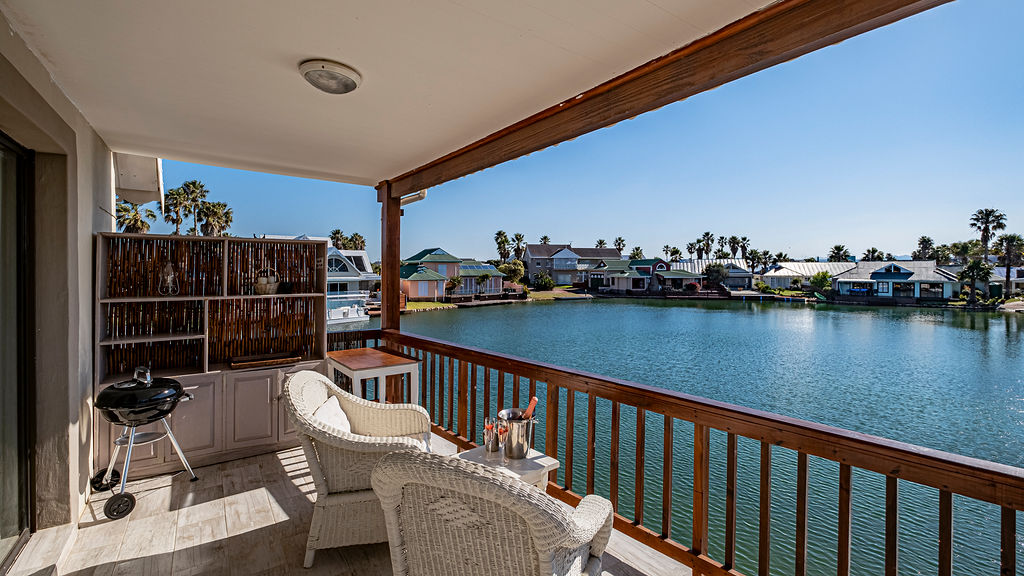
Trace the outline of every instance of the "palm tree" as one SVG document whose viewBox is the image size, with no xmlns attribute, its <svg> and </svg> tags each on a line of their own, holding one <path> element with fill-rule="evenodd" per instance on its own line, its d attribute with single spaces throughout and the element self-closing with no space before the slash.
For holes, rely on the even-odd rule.
<svg viewBox="0 0 1024 576">
<path fill-rule="evenodd" d="M 630 260 L 639 260 L 644 259 L 644 254 L 642 248 L 637 246 L 632 249 L 630 256 Z"/>
<path fill-rule="evenodd" d="M 702 243 L 699 239 L 694 242 L 695 249 L 698 261 L 704 259 L 705 251 L 703 241 Z"/>
<path fill-rule="evenodd" d="M 495 234 L 494 238 L 497 248 L 497 252 L 501 261 L 507 261 L 511 253 L 509 239 L 506 233 L 502 230 L 498 230 Z"/>
<path fill-rule="evenodd" d="M 911 257 L 914 260 L 930 260 L 935 259 L 935 248 L 933 239 L 928 236 L 921 236 L 918 240 L 918 248 L 912 252 Z"/>
<path fill-rule="evenodd" d="M 883 261 L 884 255 L 881 251 L 874 247 L 872 247 L 865 251 L 861 258 L 862 261 Z"/>
<path fill-rule="evenodd" d="M 605 240 L 603 239 L 598 239 L 595 245 L 595 248 L 606 248 L 607 244 Z"/>
<path fill-rule="evenodd" d="M 526 247 L 525 236 L 520 233 L 515 233 L 512 238 L 514 255 L 517 260 L 522 260 Z"/>
<path fill-rule="evenodd" d="M 710 255 L 712 251 L 713 246 L 715 242 L 715 236 L 711 232 L 707 231 L 700 236 L 699 241 L 703 246 L 703 250 L 705 254 Z"/>
<path fill-rule="evenodd" d="M 717 242 L 720 251 L 721 250 L 725 250 L 726 245 L 727 245 L 728 240 L 724 235 L 718 237 Z"/>
<path fill-rule="evenodd" d="M 164 198 L 163 217 L 165 222 L 171 224 L 175 225 L 174 235 L 180 235 L 180 227 L 183 222 L 184 218 L 183 212 L 187 209 L 187 200 L 186 195 L 183 189 L 179 187 L 168 190 Z"/>
<path fill-rule="evenodd" d="M 731 255 L 732 258 L 736 258 L 737 253 L 739 250 L 741 241 L 739 237 L 733 235 L 728 238 L 728 244 Z"/>
<path fill-rule="evenodd" d="M 994 208 L 987 209 L 979 209 L 973 214 L 970 220 L 970 227 L 980 232 L 980 238 L 983 251 L 983 260 L 988 263 L 989 249 L 989 244 L 992 237 L 992 233 L 1006 228 L 1006 215 Z"/>
<path fill-rule="evenodd" d="M 233 220 L 233 211 L 223 202 L 206 202 L 202 202 L 198 211 L 198 217 L 201 221 L 200 230 L 204 236 L 219 236 L 230 227 Z"/>
<path fill-rule="evenodd" d="M 449 295 L 456 291 L 463 283 L 461 276 L 453 276 L 447 280 L 446 285 L 446 289 Z"/>
<path fill-rule="evenodd" d="M 697 250 L 697 242 L 688 242 L 685 247 L 690 259 L 692 259 L 694 254 Z"/>
<path fill-rule="evenodd" d="M 678 262 L 681 258 L 682 254 L 681 250 L 677 247 L 672 247 L 669 254 L 670 260 L 674 262 Z"/>
<path fill-rule="evenodd" d="M 181 188 L 184 190 L 186 207 L 183 211 L 185 215 L 192 215 L 194 220 L 193 227 L 198 235 L 199 223 L 199 211 L 204 200 L 208 196 L 209 192 L 201 182 L 197 180 L 192 180 L 183 183 Z"/>
<path fill-rule="evenodd" d="M 1018 234 L 1003 234 L 996 238 L 996 247 L 1000 252 L 1005 269 L 1004 280 L 1004 289 L 1003 298 L 1010 298 L 1012 289 L 1011 268 L 1021 262 L 1022 254 L 1024 251 L 1024 237 Z"/>
<path fill-rule="evenodd" d="M 948 264 L 952 259 L 952 252 L 950 246 L 945 244 L 943 244 L 934 248 L 932 252 L 932 258 L 936 260 L 937 264 L 942 265 Z"/>
<path fill-rule="evenodd" d="M 671 246 L 666 244 L 665 246 L 664 244 L 663 249 L 662 249 L 666 259 L 668 259 L 670 256 L 672 248 Z"/>
<path fill-rule="evenodd" d="M 550 237 L 546 235 L 544 235 L 540 237 L 540 244 L 545 245 L 550 244 Z"/>
<path fill-rule="evenodd" d="M 980 247 L 980 242 L 976 240 L 968 240 L 970 241 L 955 242 L 950 245 L 950 249 L 952 256 L 958 264 L 965 265 L 970 260 L 971 256 L 977 253 L 977 251 Z"/>
<path fill-rule="evenodd" d="M 116 223 L 121 232 L 128 233 L 144 233 L 148 232 L 150 228 L 150 224 L 147 220 L 152 221 L 156 219 L 156 214 L 151 208 L 140 209 L 140 205 L 122 200 L 118 200 L 116 207 Z"/>
<path fill-rule="evenodd" d="M 986 286 L 991 276 L 992 268 L 988 263 L 980 260 L 971 260 L 962 270 L 959 275 L 959 281 L 970 284 L 968 299 L 968 305 L 974 305 L 977 299 L 975 286 L 979 282 Z"/>
<path fill-rule="evenodd" d="M 621 254 L 626 246 L 626 242 L 623 237 L 620 236 L 615 239 L 613 243 L 613 247 Z"/>
<path fill-rule="evenodd" d="M 348 237 L 344 235 L 343 231 L 340 229 L 335 229 L 330 232 L 330 240 L 332 244 L 335 248 L 339 250 L 343 250 L 348 241 Z"/>
<path fill-rule="evenodd" d="M 712 256 L 716 259 L 726 259 L 730 258 L 730 253 L 723 248 L 717 248 Z"/>
<path fill-rule="evenodd" d="M 358 233 L 353 233 L 348 239 L 348 243 L 349 249 L 356 250 L 365 250 L 366 245 L 366 241 L 364 237 Z"/>
<path fill-rule="evenodd" d="M 829 252 L 828 259 L 829 262 L 846 262 L 851 258 L 851 254 L 847 248 L 843 245 L 834 245 Z"/>
<path fill-rule="evenodd" d="M 744 261 L 748 260 L 747 259 L 747 252 L 750 246 L 750 239 L 744 236 L 739 239 L 739 247 L 741 252 L 741 256 Z"/>
</svg>

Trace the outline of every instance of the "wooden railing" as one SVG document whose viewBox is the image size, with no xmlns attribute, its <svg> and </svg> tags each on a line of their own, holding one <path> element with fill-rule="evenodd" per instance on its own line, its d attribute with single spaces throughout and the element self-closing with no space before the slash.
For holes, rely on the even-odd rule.
<svg viewBox="0 0 1024 576">
<path fill-rule="evenodd" d="M 938 543 L 937 573 L 953 573 L 953 494 L 999 507 L 999 557 L 989 560 L 1004 575 L 1016 574 L 1016 515 L 1024 506 L 1024 469 L 974 459 L 657 388 L 389 330 L 364 332 L 348 338 L 348 342 L 378 343 L 422 360 L 420 398 L 408 398 L 408 386 L 402 387 L 401 400 L 417 402 L 429 411 L 437 433 L 463 448 L 475 447 L 484 416 L 494 416 L 500 407 L 524 405 L 533 394 L 539 396 L 544 425 L 537 435 L 544 452 L 561 460 L 561 469 L 550 474 L 548 493 L 571 504 L 600 487 L 616 508 L 615 529 L 693 568 L 695 574 L 738 575 L 737 552 L 756 563 L 758 575 L 772 572 L 773 509 L 779 511 L 778 495 L 773 507 L 772 461 L 789 465 L 795 452 L 795 520 L 792 558 L 784 559 L 797 576 L 809 573 L 808 489 L 811 457 L 838 463 L 834 562 L 837 574 L 848 575 L 851 570 L 853 473 L 873 472 L 885 477 L 876 490 L 885 494 L 876 516 L 884 516 L 884 574 L 897 575 L 899 553 L 898 504 L 905 481 L 938 490 L 937 534 L 911 534 L 913 539 Z M 739 444 L 753 439 L 758 461 L 756 552 L 742 548 L 737 536 Z M 724 460 L 724 517 L 713 542 L 709 528 L 709 497 L 712 491 L 712 435 L 725 454 L 715 454 L 716 461 Z M 687 439 L 692 445 L 692 480 L 679 472 L 678 444 Z M 645 478 L 650 444 L 661 467 L 661 478 Z M 692 500 L 683 505 L 674 499 L 674 483 L 692 485 Z M 690 519 L 690 546 L 681 543 L 679 513 Z M 621 485 L 620 469 L 633 460 L 633 480 Z M 635 424 L 633 438 L 621 438 L 626 413 Z M 576 460 L 580 439 L 585 443 L 585 463 Z M 650 483 L 661 491 L 648 495 L 644 488 Z"/>
</svg>

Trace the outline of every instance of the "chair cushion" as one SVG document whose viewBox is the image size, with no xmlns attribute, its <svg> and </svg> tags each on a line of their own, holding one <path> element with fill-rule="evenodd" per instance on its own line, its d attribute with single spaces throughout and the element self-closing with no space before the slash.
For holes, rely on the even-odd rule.
<svg viewBox="0 0 1024 576">
<path fill-rule="evenodd" d="M 313 417 L 326 425 L 347 433 L 351 432 L 351 426 L 347 416 L 341 407 L 338 398 L 332 395 L 327 401 L 314 411 Z"/>
</svg>

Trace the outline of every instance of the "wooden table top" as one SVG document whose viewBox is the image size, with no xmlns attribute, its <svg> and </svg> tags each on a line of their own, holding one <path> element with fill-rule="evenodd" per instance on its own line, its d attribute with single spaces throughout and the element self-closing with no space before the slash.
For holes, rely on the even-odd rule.
<svg viewBox="0 0 1024 576">
<path fill-rule="evenodd" d="M 327 352 L 328 358 L 343 365 L 351 370 L 356 371 L 406 365 L 417 364 L 417 360 L 401 355 L 374 348 L 359 348 L 355 349 Z"/>
</svg>

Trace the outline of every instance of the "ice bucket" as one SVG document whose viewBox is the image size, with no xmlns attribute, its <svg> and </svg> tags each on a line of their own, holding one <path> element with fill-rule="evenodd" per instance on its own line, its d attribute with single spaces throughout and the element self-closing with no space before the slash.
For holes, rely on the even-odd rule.
<svg viewBox="0 0 1024 576">
<path fill-rule="evenodd" d="M 498 414 L 498 418 L 508 431 L 504 446 L 505 456 L 511 459 L 522 459 L 526 457 L 532 443 L 535 423 L 535 418 L 523 419 L 525 411 L 518 408 L 503 409 Z"/>
</svg>

